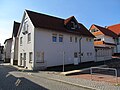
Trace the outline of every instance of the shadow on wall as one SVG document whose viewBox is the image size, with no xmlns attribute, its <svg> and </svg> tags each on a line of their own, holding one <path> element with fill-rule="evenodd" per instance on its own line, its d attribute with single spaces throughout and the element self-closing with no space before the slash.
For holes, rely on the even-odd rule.
<svg viewBox="0 0 120 90">
<path fill-rule="evenodd" d="M 31 81 L 23 77 L 16 77 L 10 74 L 9 73 L 9 72 L 14 71 L 16 71 L 16 69 L 12 67 L 10 67 L 4 66 L 4 67 L 0 65 L 0 90 L 49 90 L 45 88 L 39 85 L 38 85 Z"/>
</svg>

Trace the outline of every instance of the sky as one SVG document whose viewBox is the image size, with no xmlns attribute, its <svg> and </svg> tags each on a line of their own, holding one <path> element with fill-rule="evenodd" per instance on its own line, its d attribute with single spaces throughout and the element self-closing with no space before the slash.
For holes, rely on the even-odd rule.
<svg viewBox="0 0 120 90">
<path fill-rule="evenodd" d="M 26 9 L 50 15 L 57 17 L 59 17 L 65 19 L 71 16 L 76 16 L 74 17 L 78 20 L 77 21 L 83 24 L 89 29 L 92 24 L 96 24 L 102 26 L 107 26 L 120 23 L 120 0 L 0 0 L 0 42 L 3 46 L 5 39 L 11 38 L 12 36 L 13 27 L 13 23 L 14 21 L 21 22 L 23 15 L 25 9 Z"/>
</svg>

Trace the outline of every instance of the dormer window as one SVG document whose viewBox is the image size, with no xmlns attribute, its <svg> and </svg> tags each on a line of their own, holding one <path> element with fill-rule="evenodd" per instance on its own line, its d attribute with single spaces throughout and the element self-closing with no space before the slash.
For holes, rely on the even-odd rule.
<svg viewBox="0 0 120 90">
<path fill-rule="evenodd" d="M 74 23 L 76 22 L 71 21 L 71 29 L 76 29 L 77 27 L 78 26 Z"/>
</svg>

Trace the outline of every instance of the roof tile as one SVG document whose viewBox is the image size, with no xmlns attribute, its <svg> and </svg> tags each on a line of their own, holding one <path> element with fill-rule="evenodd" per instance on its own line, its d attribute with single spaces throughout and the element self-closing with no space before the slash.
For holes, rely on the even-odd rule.
<svg viewBox="0 0 120 90">
<path fill-rule="evenodd" d="M 65 27 L 65 24 L 70 21 L 71 18 L 75 16 L 73 16 L 67 19 L 63 19 L 47 15 L 31 11 L 27 10 L 26 11 L 33 24 L 36 28 L 44 28 L 58 31 L 63 32 L 76 34 L 81 35 L 89 36 L 90 37 L 94 37 L 94 35 L 90 33 L 87 29 L 88 28 L 84 28 L 86 27 L 80 23 L 79 22 L 80 28 L 81 29 L 73 30 L 72 32 Z"/>
</svg>

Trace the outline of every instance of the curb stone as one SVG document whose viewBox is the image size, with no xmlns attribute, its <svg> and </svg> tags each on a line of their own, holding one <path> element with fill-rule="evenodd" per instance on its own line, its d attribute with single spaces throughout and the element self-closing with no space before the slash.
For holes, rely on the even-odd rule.
<svg viewBox="0 0 120 90">
<path fill-rule="evenodd" d="M 88 89 L 96 90 L 96 88 L 86 86 L 73 83 L 65 81 L 59 79 L 55 79 L 42 76 L 38 76 L 38 75 L 31 74 L 31 75 L 44 78 L 47 79 L 56 81 L 61 82 L 66 84 L 73 85 L 78 87 L 82 87 Z"/>
</svg>

